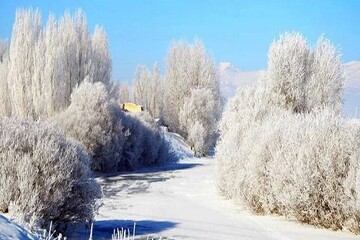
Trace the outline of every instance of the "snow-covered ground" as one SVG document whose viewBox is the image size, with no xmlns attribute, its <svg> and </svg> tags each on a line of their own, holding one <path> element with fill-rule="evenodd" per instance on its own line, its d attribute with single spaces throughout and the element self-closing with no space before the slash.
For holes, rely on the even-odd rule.
<svg viewBox="0 0 360 240">
<path fill-rule="evenodd" d="M 99 177 L 98 181 L 104 186 L 104 194 L 103 205 L 100 209 L 94 227 L 94 239 L 109 239 L 114 228 L 132 228 L 135 221 L 137 225 L 136 229 L 137 235 L 157 237 L 162 236 L 168 239 L 258 239 L 264 240 L 269 239 L 298 239 L 339 240 L 360 239 L 360 237 L 350 233 L 332 231 L 292 222 L 281 217 L 265 216 L 257 216 L 244 208 L 218 196 L 214 182 L 214 159 L 208 158 L 197 159 L 191 158 L 182 160 L 179 164 L 173 164 L 163 167 L 144 170 L 139 172 L 122 174 L 117 176 Z"/>
<path fill-rule="evenodd" d="M 38 239 L 33 235 L 31 234 L 25 229 L 19 225 L 11 221 L 4 216 L 0 214 L 0 240 L 19 240 L 28 239 L 33 240 Z"/>
</svg>

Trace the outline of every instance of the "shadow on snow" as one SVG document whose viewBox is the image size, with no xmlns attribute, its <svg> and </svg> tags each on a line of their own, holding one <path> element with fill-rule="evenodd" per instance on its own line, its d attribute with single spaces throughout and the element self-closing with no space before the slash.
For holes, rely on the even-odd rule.
<svg viewBox="0 0 360 240">
<path fill-rule="evenodd" d="M 152 183 L 160 182 L 164 182 L 172 178 L 173 176 L 171 173 L 174 171 L 183 170 L 191 168 L 202 165 L 203 164 L 191 163 L 170 163 L 165 165 L 156 167 L 146 168 L 141 169 L 133 172 L 125 172 L 114 174 L 110 174 L 102 175 L 97 177 L 101 182 L 103 193 L 105 197 L 109 197 L 117 195 L 119 192 L 123 192 L 125 194 L 134 194 L 144 192 L 147 190 Z"/>
<path fill-rule="evenodd" d="M 198 163 L 171 163 L 173 162 L 162 165 L 146 167 L 131 171 L 126 171 L 110 173 L 94 173 L 96 179 L 97 178 L 105 178 L 118 176 L 122 176 L 130 174 L 145 173 L 152 173 L 163 172 L 179 170 L 184 170 L 203 165 L 204 164 Z"/>
</svg>

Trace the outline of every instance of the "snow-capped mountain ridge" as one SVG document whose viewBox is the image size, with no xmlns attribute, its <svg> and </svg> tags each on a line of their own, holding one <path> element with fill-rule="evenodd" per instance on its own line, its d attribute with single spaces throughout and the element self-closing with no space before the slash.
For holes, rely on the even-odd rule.
<svg viewBox="0 0 360 240">
<path fill-rule="evenodd" d="M 235 96 L 237 89 L 241 88 L 255 84 L 264 72 L 264 70 L 254 71 L 243 71 L 237 68 L 229 62 L 220 62 L 218 69 L 220 80 L 220 85 L 223 96 L 227 98 Z"/>
<path fill-rule="evenodd" d="M 357 90 L 360 89 L 360 62 L 356 61 L 350 61 L 352 62 L 345 63 L 344 66 L 345 75 L 347 79 L 345 85 L 345 87 L 354 90 L 355 87 Z"/>
</svg>

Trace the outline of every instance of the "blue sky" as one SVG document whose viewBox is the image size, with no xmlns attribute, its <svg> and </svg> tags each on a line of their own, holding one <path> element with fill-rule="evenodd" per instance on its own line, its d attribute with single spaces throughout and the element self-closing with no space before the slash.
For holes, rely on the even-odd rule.
<svg viewBox="0 0 360 240">
<path fill-rule="evenodd" d="M 103 26 L 108 34 L 111 52 L 113 59 L 113 74 L 115 79 L 122 80 L 132 80 L 136 64 L 145 64 L 150 67 L 156 60 L 162 65 L 171 42 L 180 39 L 191 41 L 195 38 L 201 38 L 217 62 L 228 61 L 243 70 L 256 70 L 266 68 L 268 45 L 284 31 L 300 31 L 313 45 L 322 33 L 341 49 L 344 62 L 355 60 L 360 60 L 360 1 L 354 0 L 323 0 L 311 1 L 307 0 L 291 1 L 184 1 L 161 0 L 157 1 L 108 1 L 72 0 L 50 1 L 32 1 L 0 0 L 0 38 L 10 38 L 16 7 L 34 7 L 40 9 L 45 20 L 51 11 L 59 18 L 67 8 L 72 12 L 81 7 L 86 14 L 91 32 L 95 24 L 99 24 Z"/>
</svg>

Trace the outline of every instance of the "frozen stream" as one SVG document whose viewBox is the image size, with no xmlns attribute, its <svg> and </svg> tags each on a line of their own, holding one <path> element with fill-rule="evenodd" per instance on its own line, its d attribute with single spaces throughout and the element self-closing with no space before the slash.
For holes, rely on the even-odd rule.
<svg viewBox="0 0 360 240">
<path fill-rule="evenodd" d="M 325 240 L 338 239 L 360 239 L 360 238 L 350 233 L 334 232 L 292 222 L 280 217 L 256 216 L 244 208 L 234 205 L 231 201 L 223 199 L 217 195 L 214 183 L 214 160 L 210 158 L 199 159 L 191 158 L 180 161 L 180 163 L 133 173 L 126 173 L 116 176 L 98 177 L 97 180 L 102 184 L 104 193 L 103 204 L 99 211 L 94 228 L 94 240 L 101 239 L 111 239 L 111 234 L 114 228 L 133 228 L 133 221 L 137 223 L 136 232 L 138 237 L 143 236 L 157 237 L 161 236 L 165 239 L 204 239 L 208 240 L 215 239 L 259 239 L 263 240 L 270 239 L 321 239 Z"/>
</svg>

